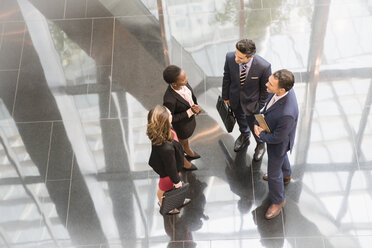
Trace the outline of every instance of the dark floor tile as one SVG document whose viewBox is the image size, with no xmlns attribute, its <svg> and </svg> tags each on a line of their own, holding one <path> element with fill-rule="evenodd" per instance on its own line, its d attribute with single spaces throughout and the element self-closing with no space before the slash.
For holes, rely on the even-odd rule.
<svg viewBox="0 0 372 248">
<path fill-rule="evenodd" d="M 296 243 L 296 248 L 311 248 L 315 247 L 320 248 L 325 248 L 324 243 L 324 241 L 322 237 L 311 237 L 307 238 L 297 238 L 295 239 Z"/>
<path fill-rule="evenodd" d="M 140 102 L 146 109 L 150 109 L 157 104 L 162 103 L 162 97 L 167 87 L 162 78 L 162 72 L 165 67 L 162 57 L 159 58 L 158 49 L 161 45 L 161 43 L 143 42 L 139 43 L 135 36 L 131 34 L 116 20 L 115 29 L 115 43 L 113 63 L 113 73 L 112 77 L 113 81 L 113 87 L 119 87 L 125 92 L 127 92 Z M 111 113 L 110 117 L 116 117 L 118 114 Z M 142 65 L 152 65 L 144 69 Z M 130 61 L 125 58 L 131 58 Z M 146 87 L 141 86 L 146 84 Z M 137 82 L 143 82 L 140 84 Z"/>
<path fill-rule="evenodd" d="M 120 16 L 137 16 L 148 15 L 152 18 L 150 12 L 146 8 L 142 1 L 130 1 L 126 2 L 120 1 L 115 1 L 109 2 L 94 0 L 87 0 L 88 13 L 88 17 L 97 17 Z"/>
<path fill-rule="evenodd" d="M 58 181 L 48 181 L 45 185 L 48 192 L 48 197 L 43 201 L 45 211 L 51 211 L 55 210 L 55 212 L 57 220 L 53 224 L 52 231 L 56 234 L 58 239 L 68 239 L 69 235 L 69 230 L 66 229 L 66 224 L 68 212 L 68 208 L 70 189 L 71 180 L 62 180 Z M 54 231 L 58 228 L 60 228 L 59 232 Z M 50 238 L 48 234 L 44 239 Z"/>
<path fill-rule="evenodd" d="M 129 124 L 127 119 L 113 119 L 109 120 L 103 120 L 91 122 L 84 122 L 83 126 L 85 134 L 88 140 L 91 140 L 89 147 L 93 155 L 98 167 L 101 168 L 97 171 L 107 173 L 126 173 L 131 170 L 130 163 L 130 159 L 131 155 L 126 148 L 126 145 L 123 141 L 123 137 L 127 137 L 128 134 L 126 130 Z M 102 144 L 97 150 L 97 143 Z M 101 135 L 97 138 L 97 133 Z"/>
<path fill-rule="evenodd" d="M 57 51 L 61 57 L 53 57 L 47 57 L 46 53 L 53 51 L 45 49 L 39 44 L 34 49 L 29 35 L 26 35 L 26 39 L 24 53 L 24 58 L 22 61 L 17 98 L 14 115 L 17 121 L 61 120 L 61 114 L 66 115 L 65 111 L 60 112 L 61 105 L 67 105 L 62 108 L 69 108 L 73 112 L 75 107 L 81 107 L 77 101 L 75 106 L 69 101 L 57 101 L 60 94 L 82 94 L 86 95 L 88 79 L 92 75 L 97 72 L 94 66 L 94 61 L 89 59 L 88 55 L 80 50 L 82 49 L 75 46 L 67 39 L 64 40 L 56 39 L 55 44 Z M 58 83 L 52 78 L 57 75 L 44 74 L 45 71 L 50 72 L 50 67 L 59 71 Z M 35 96 L 39 102 L 28 104 Z M 58 29 L 54 29 L 56 35 L 64 35 Z M 87 38 L 85 45 L 89 47 L 90 38 Z M 87 61 L 82 66 L 80 59 Z M 69 53 L 79 54 L 79 56 L 73 56 Z M 61 58 L 62 68 L 58 60 Z M 64 116 L 64 119 L 69 119 L 69 116 Z M 37 113 L 34 112 L 34 108 L 37 108 Z M 69 61 L 69 63 L 63 63 L 63 61 Z M 88 21 L 88 26 L 92 23 Z M 39 108 L 39 104 L 44 106 Z M 48 62 L 53 65 L 47 65 Z M 83 40 L 85 36 L 81 36 Z"/>
<path fill-rule="evenodd" d="M 178 241 L 171 241 L 167 242 L 153 241 L 144 240 L 143 242 L 135 242 L 123 241 L 120 243 L 114 243 L 107 245 L 102 245 L 101 248 L 110 248 L 108 247 L 115 248 L 141 248 L 143 247 L 160 248 L 166 247 L 171 248 L 189 248 L 193 247 L 204 248 L 210 248 L 210 242 L 208 241 L 184 241 L 186 242 Z"/>
<path fill-rule="evenodd" d="M 51 127 L 51 123 L 17 123 L 17 128 L 21 139 L 27 153 L 27 155 L 22 155 L 28 157 L 37 168 L 41 177 L 44 182 L 45 180 L 47 171 L 48 155 L 50 140 Z M 24 168 L 25 172 L 27 172 L 27 168 Z"/>
<path fill-rule="evenodd" d="M 11 0 L 3 0 L 1 1 L 0 10 L 0 22 L 17 21 L 23 20 L 22 15 L 19 8 L 17 1 Z"/>
<path fill-rule="evenodd" d="M 73 170 L 73 174 L 70 194 L 69 213 L 68 211 L 67 229 L 74 234 L 74 243 L 81 245 L 91 245 L 104 243 L 106 242 L 104 224 L 103 216 L 101 216 L 102 212 L 95 207 L 95 204 L 98 204 L 97 199 L 101 194 L 101 188 L 96 188 L 95 192 L 92 196 L 93 185 L 96 184 L 95 179 L 86 181 L 82 173 L 84 170 L 84 164 L 78 164 L 75 159 Z M 104 204 L 104 202 L 100 202 L 99 205 Z M 106 210 L 108 206 L 104 207 Z"/>
<path fill-rule="evenodd" d="M 81 96 L 84 97 L 94 98 L 98 100 L 95 107 L 96 107 L 98 111 L 96 117 L 97 118 L 109 118 L 109 103 L 111 98 L 110 94 L 116 90 L 111 89 L 111 83 L 110 79 L 111 75 L 111 67 L 107 66 L 96 67 L 96 75 L 89 77 L 89 83 L 87 86 L 87 92 L 88 96 Z M 120 93 L 120 88 L 119 91 Z"/>
<path fill-rule="evenodd" d="M 39 247 L 38 245 L 47 243 L 50 244 L 53 234 L 55 239 L 66 239 L 70 237 L 65 230 L 65 221 L 67 209 L 69 186 L 69 182 L 64 182 L 54 182 L 45 184 L 31 184 L 24 186 L 19 185 L 20 189 L 13 191 L 13 199 L 17 199 L 21 200 L 17 204 L 9 205 L 12 209 L 7 217 L 8 221 L 0 220 L 3 224 L 7 225 L 7 229 L 2 232 L 3 236 L 7 237 L 6 244 L 13 247 Z M 14 216 L 18 216 L 23 214 L 23 217 L 16 222 L 10 221 Z M 2 200 L 6 203 L 12 201 L 11 197 L 10 199 Z M 14 230 L 12 224 L 16 224 L 15 229 Z M 27 190 L 23 189 L 25 186 Z"/>
<path fill-rule="evenodd" d="M 112 61 L 112 56 L 113 34 L 113 17 L 108 19 L 93 19 L 93 26 L 92 47 L 91 56 L 95 61 L 97 65 L 111 65 Z"/>
<path fill-rule="evenodd" d="M 106 7 L 101 1 L 97 0 L 87 0 L 87 17 L 112 17 L 113 15 Z"/>
<path fill-rule="evenodd" d="M 63 50 L 70 49 L 72 48 L 70 43 L 71 41 L 79 47 L 73 49 L 78 50 L 83 50 L 88 56 L 90 55 L 91 43 L 92 24 L 92 20 L 88 19 L 80 19 L 78 20 L 69 20 L 57 21 L 53 22 L 66 34 L 67 39 L 63 39 L 62 43 L 63 47 Z M 55 42 L 62 42 L 59 40 L 55 40 Z M 82 51 L 76 51 L 77 53 Z M 57 48 L 58 50 L 58 45 Z"/>
<path fill-rule="evenodd" d="M 16 121 L 36 121 L 57 120 L 61 119 L 57 103 L 51 91 L 50 86 L 45 78 L 44 72 L 39 59 L 38 55 L 32 46 L 26 45 L 24 51 L 24 56 L 22 61 L 21 70 L 19 77 L 18 87 L 13 116 Z M 32 44 L 29 37 L 26 40 L 27 44 Z"/>
<path fill-rule="evenodd" d="M 87 0 L 66 0 L 66 7 L 65 18 L 84 18 L 86 15 L 86 10 Z"/>
<path fill-rule="evenodd" d="M 1 100 L 5 105 L 10 116 L 12 114 L 13 110 L 14 100 L 16 88 L 17 79 L 18 71 L 0 71 L 0 98 Z"/>
<path fill-rule="evenodd" d="M 130 16 L 124 17 L 116 18 L 116 25 L 119 25 L 132 35 L 141 43 L 152 42 L 156 42 L 161 43 L 162 41 L 161 31 L 158 23 L 154 21 L 153 17 L 149 16 Z M 153 49 L 153 51 L 149 50 L 149 52 L 157 52 L 162 51 L 162 47 L 160 44 L 159 49 Z"/>
<path fill-rule="evenodd" d="M 254 239 L 250 239 L 228 240 L 212 240 L 211 243 L 211 248 L 220 248 L 227 247 L 231 248 L 250 247 L 254 247 L 261 248 L 265 247 L 272 248 L 280 248 L 284 247 L 289 248 L 294 248 L 295 246 L 291 244 L 295 242 L 294 241 L 290 243 L 286 239 L 282 238 L 275 238 L 269 239 L 263 238 L 259 239 L 255 238 Z"/>
<path fill-rule="evenodd" d="M 263 9 L 264 8 L 275 8 L 282 7 L 284 4 L 284 6 L 288 4 L 287 2 L 282 0 L 276 1 L 266 0 L 262 0 Z"/>
<path fill-rule="evenodd" d="M 45 0 L 30 0 L 30 3 L 40 11 L 42 15 L 46 17 L 48 19 L 62 19 L 64 18 L 65 10 L 65 4 L 66 0 L 57 0 L 53 1 Z"/>
<path fill-rule="evenodd" d="M 295 237 L 312 237 L 321 236 L 322 234 L 318 227 L 316 220 L 314 218 L 310 219 L 305 216 L 301 211 L 300 206 L 289 197 L 287 196 L 286 200 L 286 204 L 284 208 L 284 227 L 286 236 Z M 292 190 L 287 188 L 294 185 L 290 185 L 286 187 L 286 191 Z M 302 247 L 301 245 L 297 247 Z"/>
<path fill-rule="evenodd" d="M 252 0 L 254 1 L 249 1 L 248 4 L 245 4 L 244 7 L 245 8 L 259 9 L 263 7 L 262 5 L 262 1 L 260 0 Z"/>
<path fill-rule="evenodd" d="M 19 68 L 20 64 L 21 53 L 23 44 L 23 40 L 25 29 L 25 23 L 8 23 L 0 24 L 2 35 L 0 43 L 0 70 L 14 70 Z"/>
<path fill-rule="evenodd" d="M 48 181 L 55 180 L 71 180 L 71 174 L 73 158 L 73 152 L 70 140 L 66 130 L 66 128 L 63 122 L 53 122 L 52 131 L 49 159 L 48 172 L 47 179 Z"/>
<path fill-rule="evenodd" d="M 354 247 L 359 248 L 365 248 L 370 247 L 370 245 L 372 241 L 372 237 L 370 236 L 346 236 L 344 237 L 331 237 L 326 240 L 325 244 L 325 248 L 335 247 L 344 248 Z"/>
<path fill-rule="evenodd" d="M 371 159 L 369 155 L 370 113 L 369 87 L 371 78 L 368 31 L 370 5 L 346 0 L 335 3 L 309 0 L 285 1 L 245 1 L 244 11 L 240 11 L 239 3 L 220 4 L 163 2 L 164 16 L 151 15 L 157 11 L 155 0 L 148 11 L 142 1 L 61 0 L 57 1 L 35 0 L 30 1 L 47 17 L 59 21 L 32 23 L 46 27 L 52 38 L 52 49 L 45 54 L 46 43 L 39 38 L 42 33 L 26 34 L 17 93 L 15 92 L 17 71 L 9 71 L 21 56 L 22 43 L 12 37 L 23 36 L 21 18 L 16 1 L 0 0 L 0 29 L 5 29 L 0 38 L 0 93 L 3 115 L 0 126 L 21 165 L 25 178 L 17 178 L 0 146 L 0 154 L 4 159 L 0 184 L 1 206 L 15 206 L 0 216 L 0 226 L 23 232 L 11 247 L 216 247 L 370 247 L 370 217 Z M 239 136 L 238 126 L 228 134 L 215 107 L 222 83 L 223 66 L 226 52 L 233 51 L 239 37 L 254 39 L 258 53 L 272 64 L 272 70 L 287 68 L 295 72 L 297 96 L 301 109 L 295 148 L 290 157 L 293 175 L 291 183 L 285 187 L 287 203 L 280 215 L 272 221 L 265 220 L 264 215 L 269 205 L 267 199 L 268 187 L 262 176 L 267 169 L 267 154 L 260 163 L 252 161 L 255 144 L 254 140 L 247 149 L 239 153 L 233 151 L 234 140 Z M 168 51 L 171 62 L 185 69 L 203 112 L 196 118 L 197 127 L 190 141 L 191 147 L 203 157 L 192 162 L 200 169 L 193 172 L 181 172 L 181 179 L 191 185 L 188 195 L 193 202 L 181 210 L 181 215 L 163 217 L 159 212 L 156 193 L 159 176 L 147 165 L 151 146 L 146 134 L 146 114 L 156 104 L 161 104 L 166 85 L 162 78 L 162 71 L 168 62 L 164 56 Z M 23 200 L 21 179 L 29 186 L 41 202 L 44 215 L 49 219 L 58 244 L 54 243 L 30 197 Z M 66 81 L 66 87 L 51 79 L 48 63 L 57 63 L 59 58 L 63 76 L 57 80 Z M 21 201 L 38 218 L 20 220 L 27 212 L 18 206 Z M 166 37 L 161 34 L 162 17 L 165 18 Z M 88 17 L 97 19 L 77 19 L 85 16 L 85 6 Z M 11 110 L 17 126 L 12 127 Z M 46 187 L 40 185 L 48 174 Z M 320 60 L 319 77 L 316 68 Z M 13 221 L 8 220 L 16 213 Z"/>
<path fill-rule="evenodd" d="M 348 235 L 348 233 L 360 234 L 372 234 L 364 228 L 360 228 L 360 223 L 370 222 L 369 218 L 365 215 L 368 211 L 368 206 L 370 203 L 367 191 L 369 176 L 361 171 L 342 172 L 337 170 L 334 165 L 335 170 L 328 172 L 319 172 L 317 173 L 308 171 L 303 178 L 301 184 L 299 181 L 289 184 L 286 189 L 287 198 L 286 213 L 294 213 L 285 215 L 285 225 L 286 235 L 293 236 L 320 236 L 324 228 L 324 223 L 328 223 L 336 235 Z M 327 182 L 327 189 L 320 186 L 325 179 Z M 301 198 L 300 202 L 293 203 L 292 200 L 297 201 Z M 309 192 L 304 191 L 309 188 Z"/>
</svg>

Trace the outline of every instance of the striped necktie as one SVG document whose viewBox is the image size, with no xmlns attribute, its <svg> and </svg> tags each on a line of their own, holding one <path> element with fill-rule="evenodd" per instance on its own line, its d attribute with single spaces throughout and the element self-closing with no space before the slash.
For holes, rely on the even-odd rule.
<svg viewBox="0 0 372 248">
<path fill-rule="evenodd" d="M 246 76 L 246 70 L 247 64 L 242 64 L 242 69 L 240 75 L 240 85 L 243 86 L 245 82 Z"/>
</svg>

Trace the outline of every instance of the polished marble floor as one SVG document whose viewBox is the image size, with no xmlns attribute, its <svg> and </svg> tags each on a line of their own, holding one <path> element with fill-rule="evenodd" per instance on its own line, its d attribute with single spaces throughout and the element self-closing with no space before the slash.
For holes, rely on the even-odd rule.
<svg viewBox="0 0 372 248">
<path fill-rule="evenodd" d="M 103 248 L 178 247 L 222 248 L 269 247 L 304 248 L 337 248 L 372 247 L 372 115 L 370 110 L 372 101 L 372 0 L 83 0 L 0 0 L 0 247 L 91 247 Z M 226 52 L 234 50 L 235 42 L 243 37 L 255 40 L 259 54 L 271 62 L 273 71 L 286 68 L 294 72 L 296 79 L 295 89 L 300 106 L 300 114 L 295 149 L 290 156 L 294 180 L 285 188 L 287 201 L 283 211 L 276 219 L 268 221 L 263 217 L 267 207 L 268 185 L 261 177 L 267 169 L 267 156 L 260 162 L 251 161 L 255 142 L 239 154 L 232 151 L 233 144 L 239 133 L 237 128 L 228 135 L 215 109 L 216 100 L 221 91 L 223 67 Z M 156 193 L 158 177 L 147 164 L 151 146 L 145 133 L 147 111 L 161 102 L 166 86 L 162 79 L 162 71 L 168 63 L 179 65 L 184 69 L 204 111 L 197 119 L 197 129 L 191 140 L 191 146 L 203 156 L 196 161 L 199 171 L 182 173 L 182 179 L 190 184 L 189 194 L 192 201 L 178 216 L 161 216 L 158 211 Z"/>
</svg>

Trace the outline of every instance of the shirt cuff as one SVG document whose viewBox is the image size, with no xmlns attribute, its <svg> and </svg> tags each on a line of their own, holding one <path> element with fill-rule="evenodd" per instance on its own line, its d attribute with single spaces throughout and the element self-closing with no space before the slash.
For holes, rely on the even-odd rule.
<svg viewBox="0 0 372 248">
<path fill-rule="evenodd" d="M 191 108 L 186 111 L 188 115 L 189 118 L 194 115 L 194 114 Z"/>
</svg>

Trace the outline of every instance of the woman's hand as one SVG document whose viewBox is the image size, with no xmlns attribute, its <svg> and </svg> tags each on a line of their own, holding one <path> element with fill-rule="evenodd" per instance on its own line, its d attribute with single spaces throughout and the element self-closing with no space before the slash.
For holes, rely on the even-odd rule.
<svg viewBox="0 0 372 248">
<path fill-rule="evenodd" d="M 201 113 L 201 109 L 200 106 L 196 105 L 194 105 L 191 107 L 193 112 L 197 115 L 199 115 Z"/>
<path fill-rule="evenodd" d="M 182 181 L 178 182 L 180 183 L 174 184 L 175 189 L 176 188 L 178 188 L 182 186 Z"/>
</svg>

